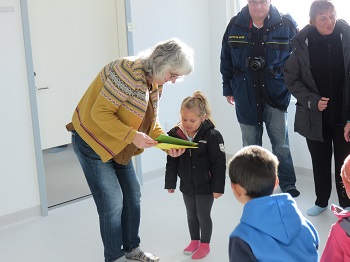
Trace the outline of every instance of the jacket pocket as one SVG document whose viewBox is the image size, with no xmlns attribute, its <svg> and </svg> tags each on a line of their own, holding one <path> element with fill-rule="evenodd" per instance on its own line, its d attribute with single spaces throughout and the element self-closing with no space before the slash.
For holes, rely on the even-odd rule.
<svg viewBox="0 0 350 262">
<path fill-rule="evenodd" d="M 250 108 L 251 106 L 251 96 L 252 96 L 251 92 L 253 92 L 248 86 L 246 76 L 244 73 L 243 75 L 235 77 L 231 82 L 232 90 L 236 105 L 236 107 Z"/>
<path fill-rule="evenodd" d="M 306 108 L 300 105 L 296 104 L 295 123 L 294 122 L 295 131 L 300 133 L 303 135 L 307 135 L 311 133 L 312 132 L 310 115 L 310 111 Z"/>
</svg>

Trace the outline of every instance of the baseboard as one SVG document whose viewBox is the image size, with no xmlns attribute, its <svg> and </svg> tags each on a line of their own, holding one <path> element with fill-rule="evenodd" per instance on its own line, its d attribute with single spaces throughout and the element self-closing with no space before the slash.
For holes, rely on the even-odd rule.
<svg viewBox="0 0 350 262">
<path fill-rule="evenodd" d="M 0 228 L 7 226 L 9 226 L 16 223 L 21 222 L 25 220 L 34 218 L 39 217 L 41 217 L 41 211 L 40 206 L 34 206 L 36 207 L 29 208 L 21 211 L 6 215 L 2 216 L 0 216 Z"/>
<path fill-rule="evenodd" d="M 143 182 L 144 183 L 152 182 L 152 181 L 160 179 L 164 179 L 165 173 L 165 167 L 163 168 L 158 169 L 142 174 Z"/>
<path fill-rule="evenodd" d="M 0 216 L 0 228 L 14 224 L 20 222 L 24 220 L 30 219 L 38 217 L 41 217 L 41 210 L 39 205 L 35 207 L 29 208 L 18 212 L 2 216 Z M 160 179 L 164 179 L 165 172 L 165 168 L 159 168 L 161 169 L 154 170 L 143 174 L 143 183 L 148 183 Z M 313 180 L 313 176 L 312 169 L 305 168 L 301 167 L 295 167 L 296 176 L 304 179 Z M 226 157 L 229 159 L 231 156 Z"/>
<path fill-rule="evenodd" d="M 297 178 L 300 177 L 302 177 L 303 179 L 312 180 L 313 182 L 313 173 L 312 169 L 302 167 L 298 167 L 296 166 L 294 167 Z"/>
<path fill-rule="evenodd" d="M 151 182 L 156 179 L 164 179 L 165 172 L 165 168 L 161 168 L 143 174 L 142 176 L 143 180 L 144 183 Z M 312 169 L 301 167 L 296 166 L 294 167 L 297 178 L 300 177 L 301 177 L 304 179 L 312 180 L 313 182 L 313 173 Z M 232 155 L 226 154 L 227 164 L 230 159 L 231 159 Z M 227 175 L 228 173 L 228 168 L 227 170 Z"/>
</svg>

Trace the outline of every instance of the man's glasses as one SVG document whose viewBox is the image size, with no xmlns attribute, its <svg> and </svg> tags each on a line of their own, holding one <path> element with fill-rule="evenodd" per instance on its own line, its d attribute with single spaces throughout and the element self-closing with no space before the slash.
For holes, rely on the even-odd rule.
<svg viewBox="0 0 350 262">
<path fill-rule="evenodd" d="M 265 5 L 270 1 L 268 0 L 260 0 L 262 1 L 249 0 L 248 3 L 249 5 L 256 6 L 261 5 Z"/>
</svg>

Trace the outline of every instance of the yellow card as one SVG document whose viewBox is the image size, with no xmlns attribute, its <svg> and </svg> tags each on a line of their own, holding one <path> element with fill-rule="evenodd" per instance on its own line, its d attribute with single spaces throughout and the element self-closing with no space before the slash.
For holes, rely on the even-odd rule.
<svg viewBox="0 0 350 262">
<path fill-rule="evenodd" d="M 155 139 L 159 142 L 157 146 L 154 146 L 161 149 L 169 150 L 170 149 L 189 148 L 197 148 L 198 146 L 198 144 L 196 143 L 181 139 L 165 135 L 162 134 Z"/>
<path fill-rule="evenodd" d="M 157 143 L 159 144 L 154 147 L 166 150 L 172 149 L 189 148 L 197 148 L 197 146 L 181 145 L 172 144 L 164 143 Z"/>
</svg>

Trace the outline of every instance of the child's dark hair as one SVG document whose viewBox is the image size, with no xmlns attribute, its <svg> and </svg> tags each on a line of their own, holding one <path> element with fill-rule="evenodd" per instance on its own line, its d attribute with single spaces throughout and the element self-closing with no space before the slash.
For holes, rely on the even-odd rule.
<svg viewBox="0 0 350 262">
<path fill-rule="evenodd" d="M 210 105 L 207 98 L 206 97 L 203 92 L 199 91 L 195 91 L 192 96 L 189 96 L 184 99 L 181 105 L 181 110 L 184 108 L 192 110 L 197 110 L 199 116 L 202 117 L 207 117 L 214 125 L 214 122 L 211 115 L 211 110 Z"/>
<path fill-rule="evenodd" d="M 259 146 L 247 146 L 237 152 L 229 162 L 229 176 L 233 184 L 238 184 L 247 191 L 247 196 L 251 198 L 256 198 L 271 195 L 275 187 L 277 177 L 278 161 L 277 157 L 267 150 Z"/>
</svg>

